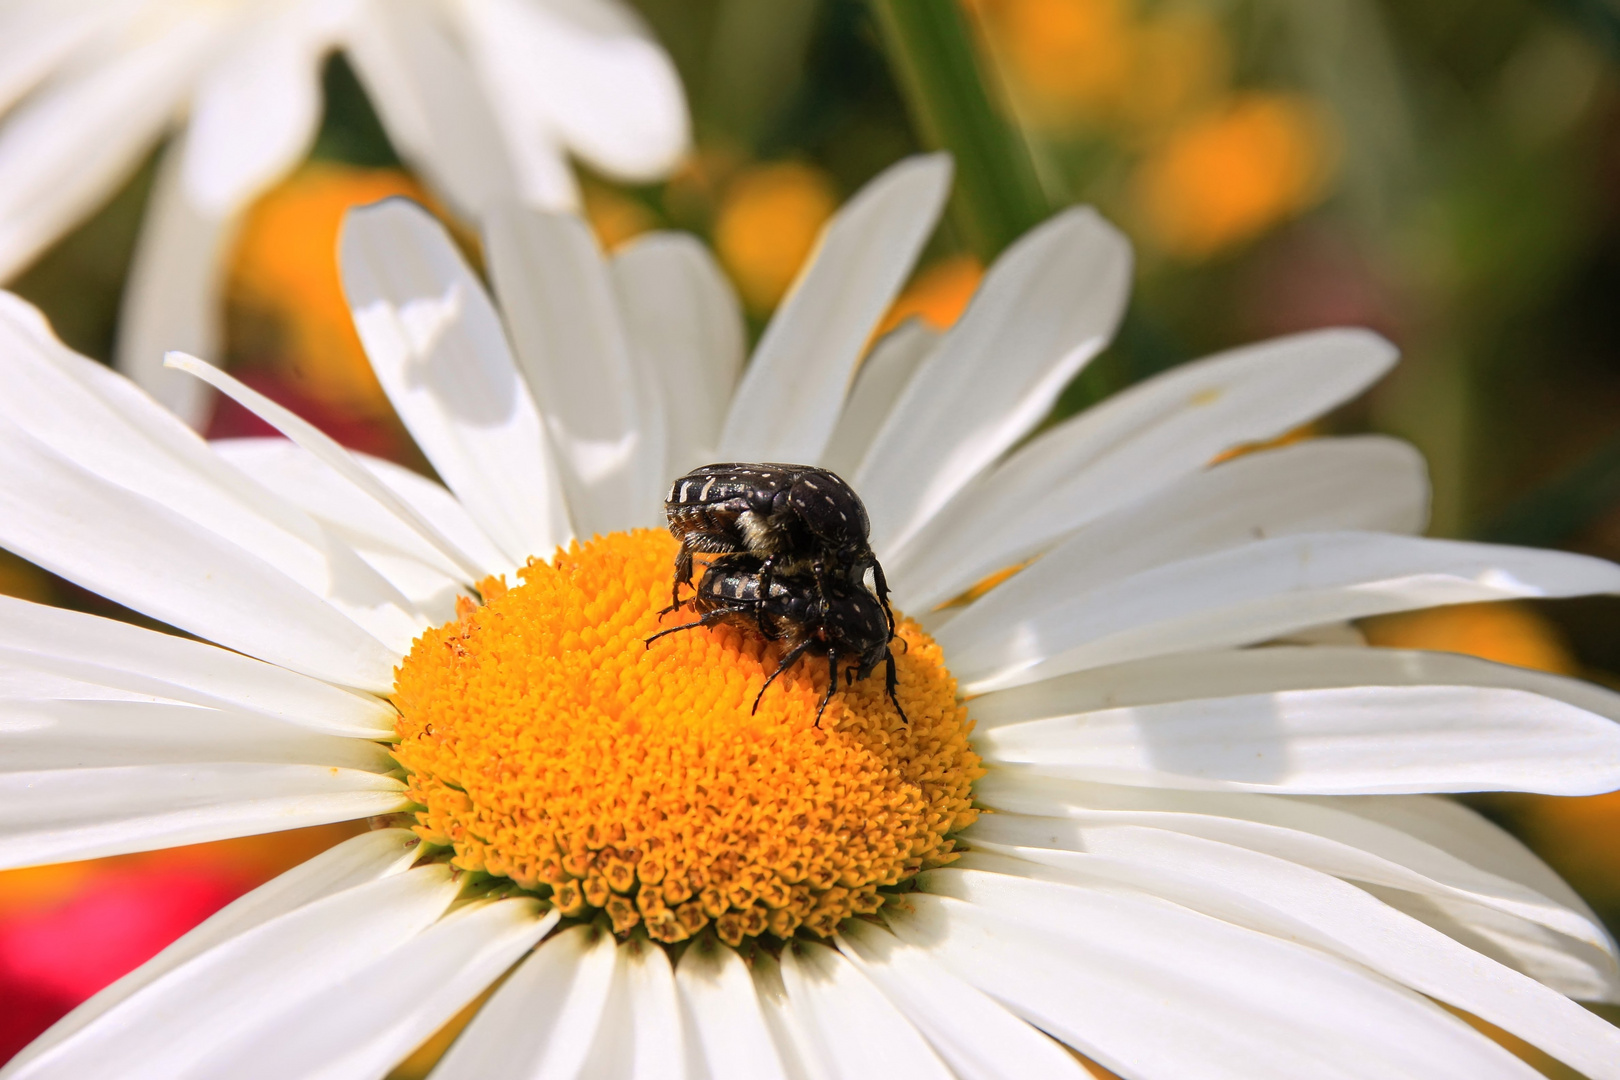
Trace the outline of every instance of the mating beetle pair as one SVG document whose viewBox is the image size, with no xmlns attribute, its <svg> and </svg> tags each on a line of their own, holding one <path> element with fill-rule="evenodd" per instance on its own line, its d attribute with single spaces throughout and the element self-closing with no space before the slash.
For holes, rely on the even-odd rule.
<svg viewBox="0 0 1620 1080">
<path fill-rule="evenodd" d="M 851 657 L 860 661 L 850 680 L 866 678 L 880 661 L 886 665 L 886 692 L 904 720 L 897 697 L 895 660 L 889 646 L 895 631 L 883 573 L 869 545 L 869 520 L 860 499 L 844 480 L 827 470 L 802 465 L 728 463 L 703 466 L 674 481 L 665 504 L 670 531 L 682 543 L 675 565 L 670 612 L 682 606 L 679 589 L 692 583 L 694 554 L 715 554 L 689 602 L 701 618 L 648 638 L 723 621 L 749 624 L 769 640 L 786 640 L 788 649 L 756 698 L 755 707 L 772 681 L 807 652 L 828 657 L 829 683 L 817 713 L 817 724 L 837 684 L 838 661 Z M 871 570 L 876 595 L 864 581 Z"/>
</svg>

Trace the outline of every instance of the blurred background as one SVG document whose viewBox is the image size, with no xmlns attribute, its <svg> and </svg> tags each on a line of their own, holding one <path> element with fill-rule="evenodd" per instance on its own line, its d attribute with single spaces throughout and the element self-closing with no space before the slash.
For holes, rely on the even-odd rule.
<svg viewBox="0 0 1620 1080">
<path fill-rule="evenodd" d="M 896 47 L 897 30 L 931 5 L 897 0 L 637 0 L 643 14 L 680 66 L 694 112 L 696 150 L 669 182 L 632 189 L 585 177 L 585 210 L 605 247 L 658 227 L 693 231 L 714 245 L 757 331 L 786 290 L 824 222 L 859 185 L 904 154 L 943 145 L 957 153 L 960 185 L 952 210 L 891 319 L 914 315 L 945 327 L 961 312 L 986 263 L 1021 229 L 1070 202 L 1095 204 L 1135 242 L 1138 284 L 1120 340 L 1063 395 L 1058 416 L 1174 364 L 1255 339 L 1334 323 L 1372 326 L 1402 347 L 1403 364 L 1369 395 L 1298 436 L 1368 429 L 1400 435 L 1423 449 L 1433 471 L 1435 535 L 1565 548 L 1620 560 L 1620 2 L 1600 0 L 961 0 L 923 17 L 966 48 L 917 58 Z M 352 447 L 424 468 L 367 368 L 340 292 L 332 251 L 343 210 L 397 193 L 431 202 L 396 157 L 350 69 L 337 57 L 325 67 L 326 112 L 312 160 L 258 203 L 234 242 L 224 365 Z M 234 897 L 353 831 L 335 827 L 0 876 L 0 1061 L 73 1006 Z M 1364 628 L 1373 643 L 1451 650 L 1620 685 L 1620 598 L 1536 604 L 1475 605 L 1372 620 Z M 71 347 L 106 361 L 118 333 L 118 302 L 152 175 L 151 161 L 111 201 L 9 285 L 44 310 Z M 1620 798 L 1487 797 L 1469 799 L 1550 861 L 1620 931 Z M 0 551 L 0 593 L 135 618 Z M 925 93 L 943 55 L 985 92 L 940 109 Z M 215 436 L 271 433 L 238 407 L 220 403 L 207 430 Z M 478 239 L 466 222 L 450 222 L 474 256 Z"/>
</svg>

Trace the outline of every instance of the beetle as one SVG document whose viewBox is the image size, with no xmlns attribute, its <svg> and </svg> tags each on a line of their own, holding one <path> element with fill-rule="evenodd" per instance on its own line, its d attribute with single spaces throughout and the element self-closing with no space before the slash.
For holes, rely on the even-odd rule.
<svg viewBox="0 0 1620 1080">
<path fill-rule="evenodd" d="M 828 657 L 829 681 L 815 716 L 817 725 L 837 685 L 840 660 L 854 658 L 859 664 L 846 674 L 846 686 L 869 676 L 879 663 L 886 664 L 885 691 L 904 723 L 908 721 L 896 695 L 897 680 L 896 663 L 888 643 L 893 639 L 887 608 L 864 587 L 836 577 L 820 584 L 809 574 L 776 574 L 767 582 L 760 557 L 733 553 L 716 559 L 706 567 L 691 603 L 700 616 L 697 620 L 658 632 L 645 640 L 648 647 L 657 639 L 673 633 L 722 622 L 752 627 L 768 640 L 785 640 L 788 649 L 755 698 L 754 713 L 772 681 L 807 653 Z"/>
<path fill-rule="evenodd" d="M 675 480 L 664 503 L 670 532 L 682 543 L 675 564 L 670 611 L 680 608 L 679 587 L 692 584 L 694 554 L 748 554 L 758 558 L 762 595 L 769 596 L 771 581 L 778 574 L 810 574 L 825 595 L 831 581 L 840 578 L 864 590 L 866 571 L 871 570 L 878 600 L 891 635 L 894 627 L 886 580 L 869 543 L 869 518 L 860 497 L 839 475 L 814 466 L 772 463 L 718 463 L 697 468 Z"/>
</svg>

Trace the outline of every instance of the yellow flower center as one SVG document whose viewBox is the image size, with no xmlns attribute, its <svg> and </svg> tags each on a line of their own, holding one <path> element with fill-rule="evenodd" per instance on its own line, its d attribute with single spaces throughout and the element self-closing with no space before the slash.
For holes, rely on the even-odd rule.
<svg viewBox="0 0 1620 1080">
<path fill-rule="evenodd" d="M 465 601 L 457 620 L 422 634 L 397 672 L 398 755 L 419 805 L 416 830 L 430 843 L 453 849 L 453 865 L 503 878 L 539 893 L 570 918 L 606 917 L 620 935 L 640 926 L 657 942 L 682 941 L 709 926 L 729 945 L 768 933 L 786 939 L 802 927 L 824 937 L 850 915 L 874 912 L 890 891 L 923 869 L 953 860 L 953 835 L 973 821 L 970 785 L 983 772 L 967 741 L 970 725 L 937 645 L 913 623 L 902 619 L 895 653 L 904 723 L 886 695 L 882 670 L 835 693 L 818 727 L 814 719 L 828 676 L 825 658 L 807 657 L 782 673 L 752 708 L 783 650 L 745 624 L 697 628 L 644 643 L 652 633 L 694 618 L 689 610 L 658 618 L 668 603 L 675 543 L 663 532 L 640 530 L 574 544 L 547 563 L 531 559 L 514 588 L 488 580 L 482 607 Z"/>
</svg>

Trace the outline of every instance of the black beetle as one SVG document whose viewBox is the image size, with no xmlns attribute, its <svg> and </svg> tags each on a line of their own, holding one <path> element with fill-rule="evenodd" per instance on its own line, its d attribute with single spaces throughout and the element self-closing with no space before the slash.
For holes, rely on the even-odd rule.
<svg viewBox="0 0 1620 1080">
<path fill-rule="evenodd" d="M 723 621 L 755 627 L 767 640 L 785 640 L 788 649 L 755 698 L 754 712 L 770 683 L 807 652 L 828 657 L 829 681 L 816 715 L 817 726 L 836 686 L 839 660 L 855 658 L 859 667 L 847 673 L 846 685 L 868 677 L 880 661 L 886 665 L 885 690 L 903 722 L 908 722 L 896 695 L 896 663 L 888 642 L 893 638 L 887 609 L 863 586 L 835 577 L 819 585 L 812 576 L 804 574 L 778 574 L 766 582 L 762 569 L 763 560 L 748 554 L 731 554 L 715 559 L 706 569 L 691 602 L 700 619 L 649 636 L 647 645 L 666 635 Z"/>
<path fill-rule="evenodd" d="M 869 519 L 860 498 L 842 478 L 827 470 L 807 465 L 764 463 L 720 463 L 699 467 L 674 481 L 665 502 L 669 530 L 682 544 L 675 566 L 671 610 L 679 608 L 679 587 L 692 584 L 694 553 L 748 554 L 758 558 L 762 589 L 767 595 L 776 574 L 810 574 L 825 596 L 832 580 L 842 579 L 864 590 L 866 570 L 871 569 L 877 597 L 891 635 L 894 625 L 884 574 L 869 545 Z"/>
</svg>

